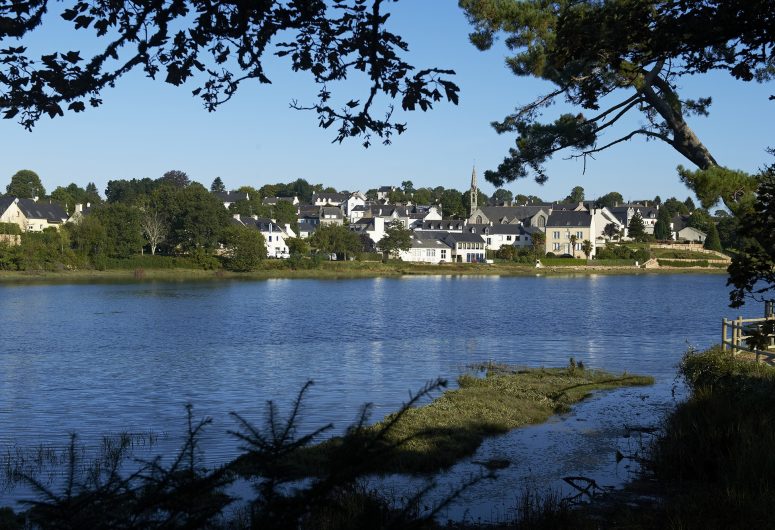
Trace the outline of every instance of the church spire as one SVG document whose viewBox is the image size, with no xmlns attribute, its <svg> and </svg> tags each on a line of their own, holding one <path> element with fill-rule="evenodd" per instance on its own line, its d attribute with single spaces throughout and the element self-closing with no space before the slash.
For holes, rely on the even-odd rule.
<svg viewBox="0 0 775 530">
<path fill-rule="evenodd" d="M 471 178 L 470 199 L 470 216 L 478 209 L 478 192 L 477 179 L 475 167 L 474 165 L 473 167 Z"/>
</svg>

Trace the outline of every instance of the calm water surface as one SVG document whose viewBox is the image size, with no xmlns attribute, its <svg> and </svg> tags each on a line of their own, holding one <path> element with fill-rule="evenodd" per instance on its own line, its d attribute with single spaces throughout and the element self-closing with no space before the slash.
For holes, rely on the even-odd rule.
<svg viewBox="0 0 775 530">
<path fill-rule="evenodd" d="M 303 421 L 306 429 L 333 422 L 339 432 L 355 419 L 362 403 L 375 403 L 374 420 L 393 410 L 431 378 L 455 378 L 467 365 L 490 360 L 525 365 L 563 366 L 572 356 L 595 368 L 651 374 L 659 379 L 654 391 L 666 401 L 678 360 L 688 345 L 704 348 L 719 340 L 721 317 L 730 316 L 724 275 L 643 275 L 516 278 L 409 277 L 400 279 L 224 281 L 197 283 L 160 283 L 0 286 L 0 448 L 65 442 L 69 432 L 77 432 L 85 442 L 94 442 L 101 434 L 153 431 L 176 441 L 184 426 L 184 404 L 193 403 L 196 416 L 212 416 L 215 421 L 205 445 L 208 460 L 222 462 L 234 457 L 236 443 L 221 434 L 235 426 L 227 414 L 231 410 L 259 423 L 267 398 L 287 407 L 305 381 L 314 380 Z"/>
</svg>

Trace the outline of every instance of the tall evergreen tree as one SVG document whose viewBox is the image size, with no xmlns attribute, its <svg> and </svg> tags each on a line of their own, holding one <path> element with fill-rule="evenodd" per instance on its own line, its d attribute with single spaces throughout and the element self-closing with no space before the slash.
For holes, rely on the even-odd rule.
<svg viewBox="0 0 775 530">
<path fill-rule="evenodd" d="M 213 181 L 210 188 L 210 191 L 214 193 L 221 193 L 226 192 L 226 189 L 224 184 L 221 178 L 220 177 L 216 177 Z"/>
<path fill-rule="evenodd" d="M 657 240 L 665 240 L 672 239 L 670 227 L 671 219 L 667 208 L 659 208 L 657 221 L 654 227 L 654 235 Z"/>
<path fill-rule="evenodd" d="M 645 237 L 646 233 L 644 224 L 641 216 L 639 212 L 636 212 L 634 216 L 631 219 L 628 226 L 628 236 L 632 239 L 636 241 L 642 241 Z"/>
<path fill-rule="evenodd" d="M 708 232 L 706 240 L 704 244 L 704 248 L 715 251 L 720 252 L 722 251 L 722 248 L 718 231 L 716 227 L 715 223 L 711 222 L 708 228 Z"/>
</svg>

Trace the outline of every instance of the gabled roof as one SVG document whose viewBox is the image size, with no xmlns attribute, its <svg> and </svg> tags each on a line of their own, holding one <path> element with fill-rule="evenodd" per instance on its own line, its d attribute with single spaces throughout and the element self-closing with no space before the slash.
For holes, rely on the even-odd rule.
<svg viewBox="0 0 775 530">
<path fill-rule="evenodd" d="M 464 231 L 461 233 L 449 233 L 444 239 L 444 241 L 453 244 L 457 242 L 471 242 L 484 243 L 484 239 L 478 234 L 473 234 L 469 232 Z"/>
<path fill-rule="evenodd" d="M 454 219 L 444 219 L 440 220 L 435 220 L 423 221 L 422 225 L 419 228 L 419 230 L 426 231 L 447 231 L 451 230 L 458 231 L 463 229 L 466 225 L 466 221 Z"/>
<path fill-rule="evenodd" d="M 62 207 L 58 203 L 50 202 L 37 202 L 31 199 L 26 199 L 18 198 L 17 205 L 27 219 L 45 219 L 50 223 L 60 223 L 65 221 L 69 216 Z"/>
<path fill-rule="evenodd" d="M 495 223 L 491 225 L 487 224 L 468 224 L 465 229 L 472 233 L 481 234 L 479 235 L 489 234 L 498 235 L 502 234 L 507 235 L 521 235 L 526 233 L 524 227 L 518 224 L 505 224 Z"/>
<path fill-rule="evenodd" d="M 274 221 L 267 218 L 255 218 L 248 216 L 240 216 L 238 221 L 246 227 L 257 229 L 262 232 L 280 232 L 285 233 L 285 230 Z"/>
<path fill-rule="evenodd" d="M 588 211 L 572 211 L 564 210 L 558 211 L 554 210 L 549 216 L 546 223 L 547 230 L 551 227 L 591 227 L 592 217 Z"/>
<path fill-rule="evenodd" d="M 676 214 L 671 220 L 673 227 L 673 231 L 679 231 L 684 228 L 688 226 L 688 221 L 689 217 L 688 215 L 684 215 Z"/>
<path fill-rule="evenodd" d="M 451 246 L 438 238 L 430 236 L 416 234 L 411 237 L 411 244 L 412 248 L 436 248 L 447 249 Z"/>
<path fill-rule="evenodd" d="M 232 191 L 226 192 L 214 192 L 214 194 L 217 198 L 223 202 L 227 202 L 232 203 L 242 200 L 248 200 L 249 196 L 246 192 Z"/>
<path fill-rule="evenodd" d="M 293 203 L 296 198 L 294 197 L 267 197 L 262 200 L 262 204 L 267 205 L 275 205 L 281 201 L 285 201 L 291 203 Z"/>
<path fill-rule="evenodd" d="M 298 232 L 301 233 L 311 233 L 317 230 L 318 229 L 318 225 L 311 223 L 299 223 L 298 226 Z"/>
<path fill-rule="evenodd" d="M 15 197 L 11 196 L 0 196 L 0 215 L 4 214 L 6 211 L 10 206 L 10 205 L 14 203 Z"/>
<path fill-rule="evenodd" d="M 374 217 L 390 217 L 394 215 L 398 217 L 409 217 L 411 212 L 411 208 L 404 206 L 387 205 L 385 206 L 372 206 L 370 209 L 371 215 Z"/>
<path fill-rule="evenodd" d="M 521 220 L 529 218 L 535 215 L 541 211 L 547 211 L 546 207 L 538 205 L 529 205 L 525 206 L 483 206 L 478 209 L 486 216 L 489 221 L 496 222 L 509 222 L 513 220 Z M 476 212 L 474 212 L 473 217 Z"/>
<path fill-rule="evenodd" d="M 324 200 L 330 202 L 338 202 L 340 203 L 345 201 L 349 198 L 349 194 L 331 193 L 319 193 L 315 192 L 312 197 L 312 201 L 315 202 L 318 200 Z"/>
<path fill-rule="evenodd" d="M 323 216 L 333 215 L 339 218 L 343 217 L 343 214 L 340 208 L 331 206 L 332 207 L 321 207 L 321 212 Z"/>
<path fill-rule="evenodd" d="M 320 213 L 320 207 L 313 205 L 298 205 L 298 217 L 318 218 Z"/>
<path fill-rule="evenodd" d="M 640 213 L 641 217 L 645 219 L 648 218 L 656 218 L 658 212 L 658 208 L 647 206 L 640 204 L 629 203 L 631 204 L 627 204 L 610 207 L 609 210 L 620 219 L 622 214 L 626 214 L 631 209 Z"/>
</svg>

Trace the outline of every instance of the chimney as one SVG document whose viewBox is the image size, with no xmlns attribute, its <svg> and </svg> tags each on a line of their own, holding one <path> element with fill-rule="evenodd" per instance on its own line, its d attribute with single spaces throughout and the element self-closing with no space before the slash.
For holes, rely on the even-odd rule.
<svg viewBox="0 0 775 530">
<path fill-rule="evenodd" d="M 234 219 L 239 220 L 240 220 L 240 214 L 238 213 L 234 213 L 233 216 Z"/>
<path fill-rule="evenodd" d="M 84 204 L 78 203 L 76 204 L 75 205 L 75 213 L 82 213 L 83 209 L 83 205 Z"/>
<path fill-rule="evenodd" d="M 255 214 L 251 215 L 251 216 L 254 220 L 258 220 L 258 216 Z"/>
</svg>

